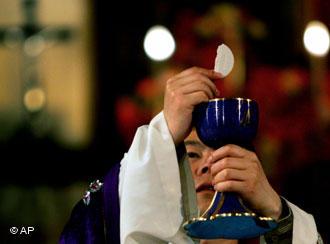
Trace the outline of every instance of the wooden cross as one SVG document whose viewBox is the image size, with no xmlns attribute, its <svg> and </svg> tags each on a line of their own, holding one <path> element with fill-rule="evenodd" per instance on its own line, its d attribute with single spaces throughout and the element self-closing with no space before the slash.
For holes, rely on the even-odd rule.
<svg viewBox="0 0 330 244">
<path fill-rule="evenodd" d="M 21 72 L 22 82 L 22 86 L 21 90 L 22 94 L 22 104 L 24 104 L 24 97 L 27 92 L 33 88 L 41 88 L 41 83 L 38 77 L 38 73 L 36 67 L 37 60 L 40 54 L 51 44 L 70 41 L 73 37 L 74 32 L 72 28 L 63 26 L 49 27 L 42 26 L 38 21 L 36 12 L 37 10 L 38 0 L 21 0 L 21 7 L 24 18 L 23 24 L 18 26 L 6 26 L 0 27 L 0 45 L 3 45 L 9 48 L 15 48 L 20 47 L 22 50 L 22 55 L 23 63 Z M 39 124 L 43 122 L 42 116 L 43 106 L 36 110 L 30 109 L 23 105 L 26 120 L 34 127 L 40 129 Z"/>
</svg>

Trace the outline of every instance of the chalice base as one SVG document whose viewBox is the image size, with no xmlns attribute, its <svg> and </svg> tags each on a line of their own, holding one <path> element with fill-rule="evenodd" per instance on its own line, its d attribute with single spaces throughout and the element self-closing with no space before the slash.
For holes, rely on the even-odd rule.
<svg viewBox="0 0 330 244">
<path fill-rule="evenodd" d="M 259 216 L 247 208 L 236 194 L 232 193 L 226 193 L 216 192 L 209 207 L 201 217 L 190 220 L 184 224 L 184 229 L 190 237 L 200 239 L 245 239 L 260 236 L 268 232 L 277 227 L 276 221 L 269 217 L 265 217 Z"/>
</svg>

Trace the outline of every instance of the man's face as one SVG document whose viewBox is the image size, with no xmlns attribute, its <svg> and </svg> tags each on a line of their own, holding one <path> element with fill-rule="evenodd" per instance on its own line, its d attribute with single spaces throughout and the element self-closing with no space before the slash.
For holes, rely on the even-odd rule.
<svg viewBox="0 0 330 244">
<path fill-rule="evenodd" d="M 207 163 L 207 158 L 212 154 L 213 150 L 202 143 L 198 137 L 194 129 L 190 134 L 185 140 L 185 144 L 193 176 L 197 195 L 197 199 L 198 207 L 203 214 L 207 209 L 214 195 L 214 188 L 213 190 L 210 168 L 211 164 Z"/>
</svg>

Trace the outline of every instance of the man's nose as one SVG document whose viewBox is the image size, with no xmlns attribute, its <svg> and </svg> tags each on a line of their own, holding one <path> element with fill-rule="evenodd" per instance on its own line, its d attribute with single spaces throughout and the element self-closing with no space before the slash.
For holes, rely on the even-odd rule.
<svg viewBox="0 0 330 244">
<path fill-rule="evenodd" d="M 205 161 L 204 159 L 199 166 L 196 173 L 200 176 L 206 174 L 210 174 L 211 163 L 209 162 L 208 161 L 206 157 Z"/>
</svg>

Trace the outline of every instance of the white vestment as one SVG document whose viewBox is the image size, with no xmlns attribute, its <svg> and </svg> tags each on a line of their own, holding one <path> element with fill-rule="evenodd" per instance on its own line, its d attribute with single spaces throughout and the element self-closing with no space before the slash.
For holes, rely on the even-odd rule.
<svg viewBox="0 0 330 244">
<path fill-rule="evenodd" d="M 126 244 L 141 243 L 141 244 L 172 243 L 182 244 L 189 243 L 194 243 L 181 229 L 184 220 L 182 208 L 182 198 L 179 167 L 175 146 L 167 126 L 163 113 L 160 113 L 147 125 L 140 127 L 137 131 L 132 144 L 129 150 L 125 155 L 121 162 L 121 168 L 119 178 L 120 214 L 120 236 L 122 244 Z M 317 243 L 318 235 L 315 222 L 313 216 L 305 212 L 291 203 L 288 203 L 293 213 L 294 218 L 293 227 L 293 244 L 308 244 Z"/>
</svg>

